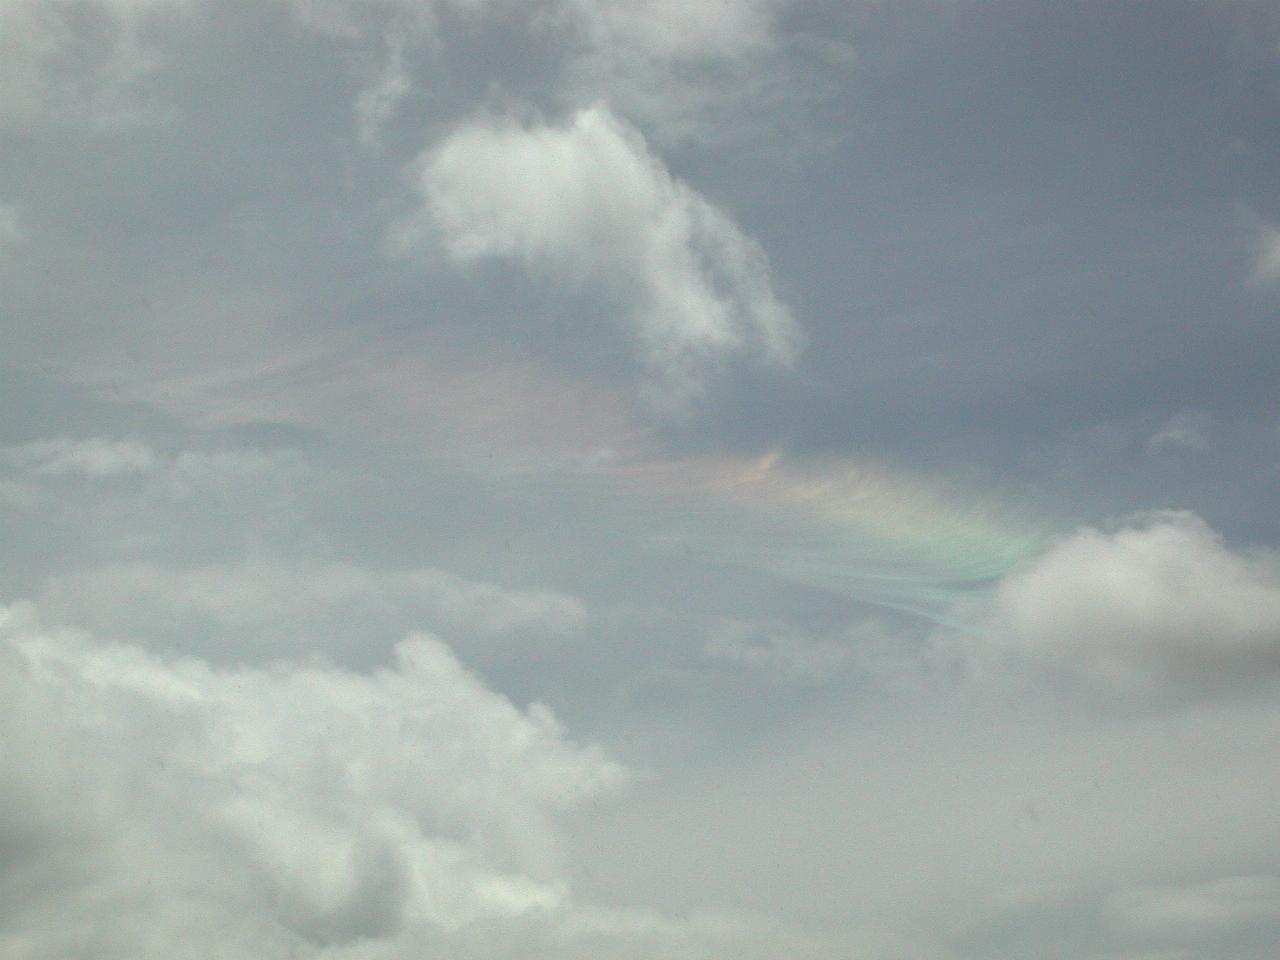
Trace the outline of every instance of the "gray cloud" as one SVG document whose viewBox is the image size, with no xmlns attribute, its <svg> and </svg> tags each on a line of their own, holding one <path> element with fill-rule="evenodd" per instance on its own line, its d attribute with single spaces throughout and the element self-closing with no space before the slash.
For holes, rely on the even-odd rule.
<svg viewBox="0 0 1280 960">
<path fill-rule="evenodd" d="M 156 465 L 156 453 L 146 444 L 136 441 L 95 438 L 80 440 L 58 439 L 0 448 L 0 462 L 45 477 L 54 477 L 79 474 L 92 479 L 150 472 Z"/>
<path fill-rule="evenodd" d="M 22 224 L 18 208 L 11 204 L 5 203 L 0 203 L 0 251 L 7 247 L 19 245 L 27 239 Z"/>
<path fill-rule="evenodd" d="M 126 128 L 155 119 L 157 106 L 148 87 L 163 59 L 162 47 L 152 39 L 199 4 L 199 0 L 88 0 L 84 3 L 7 0 L 0 7 L 0 120 L 21 124 L 74 124 L 106 132 Z"/>
<path fill-rule="evenodd" d="M 1188 410 L 1179 412 L 1151 436 L 1147 443 L 1148 449 L 1154 451 L 1163 448 L 1183 448 L 1197 451 L 1204 450 L 1208 444 L 1213 424 L 1212 418 L 1201 411 Z"/>
<path fill-rule="evenodd" d="M 146 642 L 155 648 L 179 646 L 215 660 L 247 659 L 252 662 L 288 651 L 320 651 L 343 662 L 365 664 L 382 660 L 391 641 L 413 628 L 430 629 L 453 638 L 454 645 L 473 658 L 477 653 L 522 659 L 580 636 L 586 625 L 586 609 L 576 598 L 545 590 L 509 590 L 433 568 L 378 572 L 343 563 L 286 563 L 261 561 L 178 570 L 145 563 L 111 565 L 49 578 L 38 602 L 42 617 L 55 624 L 88 627 L 97 634 Z"/>
<path fill-rule="evenodd" d="M 1108 899 L 1107 909 L 1113 921 L 1124 927 L 1177 940 L 1203 941 L 1232 928 L 1280 925 L 1280 877 L 1267 875 L 1220 878 L 1182 885 L 1138 886 L 1119 890 Z"/>
</svg>

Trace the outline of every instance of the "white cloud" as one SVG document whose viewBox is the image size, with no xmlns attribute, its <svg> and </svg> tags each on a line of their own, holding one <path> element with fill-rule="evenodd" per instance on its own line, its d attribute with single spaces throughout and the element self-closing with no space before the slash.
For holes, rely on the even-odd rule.
<svg viewBox="0 0 1280 960">
<path fill-rule="evenodd" d="M 7 746 L 0 763 L 0 845 L 6 849 L 5 906 L 0 912 L 0 954 L 28 957 L 82 956 L 401 956 L 401 941 L 482 935 L 487 924 L 573 913 L 559 868 L 555 816 L 623 784 L 626 772 L 596 751 L 571 744 L 544 706 L 520 711 L 462 667 L 443 643 L 421 634 L 399 644 L 394 665 L 365 673 L 285 662 L 254 669 L 220 670 L 199 659 L 164 660 L 131 645 L 102 645 L 75 631 L 49 632 L 25 605 L 0 611 L 0 721 Z"/>
<path fill-rule="evenodd" d="M 393 663 L 363 673 L 312 660 L 225 670 L 198 658 L 163 657 L 131 644 L 101 642 L 83 631 L 45 626 L 29 603 L 0 608 L 0 853 L 0 954 L 32 960 L 224 957 L 230 960 L 627 960 L 658 956 L 689 960 L 731 955 L 757 960 L 784 955 L 835 956 L 767 919 L 738 912 L 689 910 L 677 920 L 645 908 L 597 906 L 574 896 L 562 833 L 575 811 L 619 791 L 632 775 L 595 748 L 572 743 L 550 711 L 537 703 L 522 711 L 462 666 L 442 641 L 414 634 L 396 646 Z"/>
<path fill-rule="evenodd" d="M 996 590 L 988 623 L 989 632 L 1012 652 L 1126 691 L 1168 684 L 1202 690 L 1247 685 L 1273 679 L 1280 671 L 1280 563 L 1274 555 L 1251 556 L 1232 551 L 1199 517 L 1182 511 L 1146 515 L 1113 532 L 1085 528 L 1063 541 L 1027 567 L 1006 577 Z"/>
<path fill-rule="evenodd" d="M 532 273 L 546 275 L 570 290 L 587 290 L 606 297 L 623 310 L 663 399 L 673 407 L 697 393 L 709 367 L 734 354 L 749 354 L 771 363 L 790 363 L 800 341 L 795 323 L 772 289 L 766 257 L 759 245 L 688 185 L 671 176 L 637 133 L 599 105 L 578 112 L 563 126 L 524 126 L 508 121 L 484 119 L 468 123 L 419 160 L 415 185 L 425 201 L 422 213 L 398 226 L 392 244 L 403 253 L 419 250 L 437 235 L 451 259 L 462 265 L 489 258 L 516 260 Z"/>
</svg>

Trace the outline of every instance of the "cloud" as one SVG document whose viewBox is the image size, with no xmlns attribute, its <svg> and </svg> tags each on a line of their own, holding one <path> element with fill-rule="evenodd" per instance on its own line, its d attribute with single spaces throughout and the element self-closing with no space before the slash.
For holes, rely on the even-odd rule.
<svg viewBox="0 0 1280 960">
<path fill-rule="evenodd" d="M 400 103 L 413 86 L 412 71 L 406 68 L 405 53 L 424 54 L 429 61 L 439 61 L 443 48 L 461 37 L 454 29 L 461 22 L 470 31 L 489 31 L 548 54 L 550 102 L 557 105 L 579 105 L 601 97 L 625 103 L 663 136 L 686 139 L 725 125 L 725 103 L 755 101 L 777 66 L 769 60 L 777 44 L 776 19 L 789 0 L 723 0 L 714 4 L 693 4 L 670 0 L 547 0 L 534 4 L 497 0 L 285 0 L 301 24 L 345 46 L 373 76 L 356 98 L 356 119 L 362 142 L 377 147 L 381 128 L 395 117 Z"/>
<path fill-rule="evenodd" d="M 1207 413 L 1197 410 L 1185 410 L 1177 413 L 1148 440 L 1147 447 L 1150 452 L 1161 449 L 1178 448 L 1203 451 L 1208 444 L 1208 436 L 1213 426 L 1213 418 Z"/>
<path fill-rule="evenodd" d="M 1086 527 L 1064 540 L 1022 570 L 1010 574 L 997 586 L 987 626 L 1007 651 L 1121 690 L 1153 689 L 1169 685 L 1198 691 L 1229 689 L 1273 680 L 1280 672 L 1280 562 L 1272 553 L 1252 556 L 1233 551 L 1197 516 L 1184 512 L 1161 512 L 1140 517 L 1111 533 Z"/>
<path fill-rule="evenodd" d="M 210 370 L 181 371 L 167 378 L 143 367 L 108 376 L 92 369 L 81 376 L 99 396 L 154 404 L 201 430 L 269 421 L 303 426 L 324 436 L 413 437 L 434 451 L 465 455 L 481 454 L 491 467 L 496 454 L 512 459 L 591 455 L 645 444 L 650 431 L 634 421 L 634 399 L 610 381 L 569 379 L 511 344 L 484 338 L 473 344 L 456 344 L 429 331 L 418 330 L 373 344 L 352 336 L 304 350 L 263 355 Z"/>
<path fill-rule="evenodd" d="M 770 41 L 775 11 L 781 5 L 775 0 L 736 0 L 708 5 L 683 3 L 678 0 L 567 0 L 565 6 L 576 12 L 596 47 L 614 56 L 633 56 L 638 53 L 648 58 L 670 60 L 732 56 L 759 49 Z"/>
<path fill-rule="evenodd" d="M 487 259 L 511 260 L 569 290 L 600 294 L 624 314 L 663 403 L 675 407 L 698 393 L 709 368 L 731 356 L 747 354 L 767 363 L 789 364 L 800 343 L 796 323 L 772 290 L 765 252 L 724 214 L 689 186 L 671 176 L 637 133 L 599 105 L 577 112 L 562 126 L 523 126 L 510 121 L 481 119 L 469 122 L 419 159 L 414 182 L 424 204 L 420 214 L 399 224 L 392 236 L 392 246 L 404 254 L 419 251 L 437 237 L 449 257 L 460 266 Z"/>
<path fill-rule="evenodd" d="M 812 637 L 778 624 L 761 624 L 726 618 L 722 618 L 713 623 L 701 652 L 708 661 L 733 664 L 776 681 L 806 686 L 830 683 L 844 675 L 858 654 L 857 638 Z"/>
<path fill-rule="evenodd" d="M 1250 284 L 1260 288 L 1267 288 L 1280 284 L 1280 230 L 1270 226 L 1263 226 L 1259 233 L 1255 258 L 1249 277 Z"/>
<path fill-rule="evenodd" d="M 412 90 L 412 83 L 404 62 L 403 42 L 393 37 L 388 39 L 386 58 L 372 82 L 361 91 L 356 100 L 355 110 L 359 140 L 367 147 L 375 148 L 380 146 L 383 128 L 395 117 L 401 102 Z"/>
<path fill-rule="evenodd" d="M 778 116 L 803 112 L 804 100 L 816 90 L 812 78 L 802 79 L 786 49 L 789 42 L 804 43 L 801 36 L 780 28 L 779 19 L 792 4 L 789 0 L 732 0 L 711 4 L 682 3 L 677 0 L 564 0 L 562 17 L 572 24 L 581 38 L 565 55 L 561 95 L 565 103 L 578 104 L 601 98 L 621 108 L 659 142 L 697 148 L 761 131 L 764 103 L 775 117 L 763 127 L 776 136 Z M 834 66 L 825 50 L 815 55 L 812 45 L 796 59 L 810 64 L 824 57 L 823 69 Z M 812 137 L 812 131 L 787 128 L 788 149 Z"/>
<path fill-rule="evenodd" d="M 174 570 L 147 563 L 116 564 L 54 576 L 47 581 L 38 603 L 45 622 L 88 627 L 97 635 L 134 638 L 156 648 L 175 645 L 217 660 L 247 658 L 252 662 L 290 650 L 319 650 L 346 663 L 367 663 L 384 655 L 388 639 L 417 626 L 450 636 L 456 648 L 524 655 L 581 634 L 588 618 L 584 606 L 578 599 L 548 590 L 508 589 L 431 568 L 390 571 L 372 570 L 345 563 L 257 561 Z"/>
<path fill-rule="evenodd" d="M 260 450 L 255 448 L 183 450 L 169 455 L 140 440 L 103 437 L 75 439 L 62 437 L 0 447 L 0 476 L 26 489 L 31 496 L 52 495 L 73 485 L 111 480 L 133 480 L 132 489 L 150 498 L 153 504 L 189 501 L 196 498 L 221 498 L 233 493 L 241 498 L 273 493 L 282 497 L 307 474 L 310 464 L 294 450 Z"/>
<path fill-rule="evenodd" d="M 164 61 L 154 35 L 166 24 L 190 11 L 196 0 L 3 0 L 0 4 L 0 121 L 24 124 L 74 124 L 100 130 L 116 130 L 137 125 L 156 115 L 145 84 Z"/>
<path fill-rule="evenodd" d="M 163 659 L 134 646 L 101 644 L 79 631 L 49 631 L 21 604 L 0 610 L 0 717 L 7 747 L 0 762 L 0 844 L 6 851 L 5 906 L 0 912 L 0 951 L 7 956 L 340 956 L 401 955 L 388 949 L 405 938 L 483 935 L 486 925 L 569 910 L 568 892 L 558 868 L 556 816 L 624 784 L 627 772 L 594 749 L 571 744 L 547 708 L 518 709 L 461 666 L 444 643 L 422 634 L 398 644 L 393 664 L 362 674 L 311 662 L 222 671 L 199 659 Z"/>
<path fill-rule="evenodd" d="M 1107 911 L 1112 921 L 1122 928 L 1144 934 L 1181 939 L 1219 938 L 1233 928 L 1280 924 L 1280 878 L 1268 875 L 1221 878 L 1183 885 L 1135 886 L 1118 891 L 1107 900 Z"/>
<path fill-rule="evenodd" d="M 158 459 L 154 451 L 147 445 L 135 440 L 115 440 L 100 437 L 81 440 L 61 438 L 18 445 L 0 447 L 0 463 L 11 468 L 18 468 L 40 477 L 55 477 L 78 476 L 89 478 L 106 478 L 125 475 L 149 473 L 158 465 Z"/>
<path fill-rule="evenodd" d="M 23 228 L 20 216 L 17 208 L 10 204 L 0 203 L 0 251 L 7 247 L 19 245 L 26 241 L 26 234 Z"/>
<path fill-rule="evenodd" d="M 133 644 L 104 642 L 81 630 L 48 627 L 27 602 L 0 608 L 0 732 L 7 746 L 0 758 L 1 954 L 33 960 L 83 956 L 115 960 L 144 956 L 279 960 L 632 960 L 654 956 L 701 960 L 726 954 L 759 960 L 782 955 L 832 956 L 775 922 L 749 913 L 691 909 L 676 920 L 646 908 L 601 906 L 575 897 L 562 832 L 576 811 L 609 797 L 627 785 L 632 774 L 596 748 L 572 743 L 550 710 L 536 703 L 520 710 L 460 664 L 447 645 L 430 635 L 412 634 L 396 647 L 392 662 L 364 672 L 286 660 L 227 670 L 195 657 L 161 656 Z"/>
</svg>

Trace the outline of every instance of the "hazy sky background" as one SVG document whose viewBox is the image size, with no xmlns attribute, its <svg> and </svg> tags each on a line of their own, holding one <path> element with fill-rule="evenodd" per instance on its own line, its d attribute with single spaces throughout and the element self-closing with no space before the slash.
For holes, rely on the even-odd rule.
<svg viewBox="0 0 1280 960">
<path fill-rule="evenodd" d="M 0 938 L 5 958 L 225 960 L 1265 960 L 1280 940 L 1280 17 L 1272 2 L 981 2 L 952 0 L 0 0 Z"/>
</svg>

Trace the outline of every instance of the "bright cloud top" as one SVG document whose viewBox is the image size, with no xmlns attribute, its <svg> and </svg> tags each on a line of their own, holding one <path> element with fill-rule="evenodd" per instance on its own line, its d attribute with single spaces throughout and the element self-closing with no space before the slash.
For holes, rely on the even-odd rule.
<svg viewBox="0 0 1280 960">
<path fill-rule="evenodd" d="M 994 629 L 1019 653 L 1122 689 L 1165 683 L 1200 686 L 1274 677 L 1280 667 L 1280 565 L 1274 555 L 1249 556 L 1233 551 L 1197 516 L 1182 511 L 1148 515 L 1113 533 L 1084 528 L 1002 582 L 994 597 Z"/>
<path fill-rule="evenodd" d="M 463 668 L 443 643 L 421 634 L 399 644 L 393 666 L 358 674 L 313 662 L 221 671 L 198 659 L 164 660 L 133 646 L 98 644 L 80 632 L 43 629 L 25 604 L 0 610 L 0 690 L 9 749 L 0 763 L 5 848 L 20 838 L 32 855 L 9 866 L 9 890 L 22 890 L 27 913 L 16 923 L 14 900 L 0 942 L 5 956 L 207 955 L 215 949 L 255 957 L 310 955 L 323 947 L 357 949 L 325 956 L 368 956 L 367 945 L 448 935 L 469 926 L 553 914 L 567 906 L 567 890 L 557 871 L 555 815 L 623 784 L 626 772 L 594 750 L 567 743 L 552 713 L 537 704 L 522 712 Z M 43 883 L 61 889 L 56 899 L 38 894 Z M 172 954 L 184 942 L 193 952 Z"/>
<path fill-rule="evenodd" d="M 654 397 L 661 406 L 676 407 L 697 393 L 710 367 L 735 354 L 747 354 L 767 363 L 790 364 L 799 348 L 797 324 L 772 290 L 767 260 L 760 246 L 690 186 L 672 177 L 638 134 L 600 105 L 576 113 L 565 125 L 524 126 L 505 120 L 480 119 L 465 125 L 420 159 L 416 184 L 425 204 L 422 214 L 400 225 L 393 240 L 403 252 L 421 248 L 434 232 L 453 261 L 461 265 L 492 258 L 519 261 L 533 275 L 549 277 L 568 291 L 601 293 L 626 316 L 631 332 L 654 379 Z"/>
</svg>

